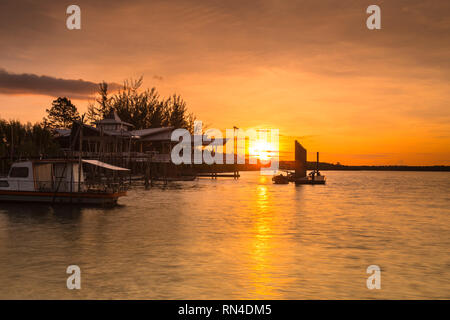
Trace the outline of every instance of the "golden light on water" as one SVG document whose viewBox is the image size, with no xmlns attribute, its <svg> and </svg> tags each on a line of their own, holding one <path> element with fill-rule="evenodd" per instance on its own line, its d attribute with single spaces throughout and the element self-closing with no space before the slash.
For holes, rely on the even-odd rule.
<svg viewBox="0 0 450 320">
<path fill-rule="evenodd" d="M 254 225 L 253 230 L 254 236 L 250 244 L 251 266 L 252 273 L 250 274 L 253 284 L 253 289 L 252 296 L 261 297 L 273 296 L 275 293 L 271 284 L 273 280 L 271 275 L 274 267 L 272 264 L 273 259 L 272 254 L 273 250 L 272 237 L 272 219 L 270 211 L 269 213 L 270 202 L 268 189 L 266 185 L 257 185 L 256 196 L 254 203 L 255 208 Z"/>
</svg>

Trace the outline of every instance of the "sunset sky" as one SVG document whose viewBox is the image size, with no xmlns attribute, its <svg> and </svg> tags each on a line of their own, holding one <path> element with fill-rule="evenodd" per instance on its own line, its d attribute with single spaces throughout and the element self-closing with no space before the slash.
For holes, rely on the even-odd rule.
<svg viewBox="0 0 450 320">
<path fill-rule="evenodd" d="M 0 8 L 0 118 L 35 122 L 41 120 L 52 100 L 61 95 L 70 97 L 81 112 L 85 111 L 97 83 L 103 80 L 117 84 L 128 78 L 137 78 L 143 74 L 145 87 L 156 87 L 163 97 L 177 92 L 187 101 L 189 110 L 210 127 L 220 128 L 279 128 L 281 136 L 281 158 L 293 159 L 293 139 L 298 139 L 310 152 L 321 151 L 321 161 L 360 164 L 450 165 L 450 1 L 396 0 L 385 1 L 307 0 L 215 1 L 161 0 L 141 1 L 41 1 L 1 0 Z M 381 7 L 382 30 L 368 30 L 366 26 L 366 7 L 374 3 Z M 67 30 L 66 25 L 66 7 L 74 3 L 81 7 L 81 30 Z"/>
</svg>

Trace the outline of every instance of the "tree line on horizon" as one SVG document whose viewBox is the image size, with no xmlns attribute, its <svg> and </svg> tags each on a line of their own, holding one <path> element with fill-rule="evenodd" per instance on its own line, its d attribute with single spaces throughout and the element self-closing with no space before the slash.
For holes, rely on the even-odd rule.
<svg viewBox="0 0 450 320">
<path fill-rule="evenodd" d="M 59 128 L 69 128 L 74 121 L 82 121 L 89 124 L 93 124 L 102 119 L 111 112 L 115 111 L 122 120 L 133 125 L 135 130 L 150 128 L 173 126 L 175 128 L 184 128 L 192 131 L 195 118 L 193 114 L 188 112 L 185 102 L 180 95 L 174 94 L 167 98 L 161 97 L 155 87 L 150 89 L 140 90 L 144 79 L 142 77 L 137 80 L 126 80 L 117 93 L 110 95 L 108 91 L 108 84 L 105 82 L 100 83 L 96 99 L 88 105 L 88 111 L 81 117 L 75 105 L 66 97 L 60 97 L 53 101 L 51 109 L 46 109 L 47 114 L 42 123 L 44 127 L 48 127 L 52 129 Z"/>
<path fill-rule="evenodd" d="M 122 120 L 133 125 L 135 130 L 171 126 L 175 128 L 185 128 L 192 132 L 195 118 L 194 113 L 189 113 L 185 102 L 180 95 L 174 94 L 166 98 L 161 97 L 155 87 L 150 89 L 140 90 L 143 80 L 142 76 L 139 80 L 129 80 L 125 81 L 122 88 L 115 94 L 109 95 L 107 82 L 102 82 L 99 86 L 98 97 L 94 103 L 89 104 L 86 118 L 91 124 L 103 118 L 112 111 L 115 111 Z"/>
</svg>

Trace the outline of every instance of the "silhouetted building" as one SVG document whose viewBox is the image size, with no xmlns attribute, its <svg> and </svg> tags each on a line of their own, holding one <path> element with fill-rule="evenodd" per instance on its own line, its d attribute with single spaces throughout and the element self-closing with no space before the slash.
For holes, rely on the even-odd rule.
<svg viewBox="0 0 450 320">
<path fill-rule="evenodd" d="M 70 130 L 64 129 L 56 129 L 53 134 L 67 157 L 78 157 L 80 150 L 83 158 L 108 160 L 112 163 L 119 165 L 126 166 L 133 162 L 144 162 L 149 161 L 156 162 L 169 162 L 171 146 L 174 142 L 171 141 L 171 135 L 174 129 L 173 127 L 167 127 L 153 128 L 138 130 L 132 130 L 133 126 L 132 124 L 122 121 L 115 111 L 111 111 L 104 119 L 94 122 L 94 126 L 85 124 L 78 121 L 74 121 Z M 80 141 L 82 141 L 82 145 L 80 149 Z"/>
</svg>

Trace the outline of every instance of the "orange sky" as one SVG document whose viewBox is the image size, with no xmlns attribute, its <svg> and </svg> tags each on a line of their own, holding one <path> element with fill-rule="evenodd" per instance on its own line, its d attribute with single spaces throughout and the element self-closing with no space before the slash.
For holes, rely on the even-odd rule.
<svg viewBox="0 0 450 320">
<path fill-rule="evenodd" d="M 77 1 L 82 13 L 82 30 L 68 31 L 65 26 L 67 3 L 56 4 L 52 1 L 3 1 L 0 5 L 0 68 L 9 74 L 28 74 L 43 75 L 60 79 L 79 79 L 95 83 L 102 81 L 121 83 L 125 78 L 144 76 L 145 87 L 156 86 L 162 95 L 180 93 L 196 116 L 210 127 L 225 128 L 239 127 L 278 128 L 281 134 L 282 158 L 292 159 L 293 139 L 298 139 L 311 152 L 320 151 L 322 161 L 350 164 L 369 164 L 450 165 L 450 82 L 450 5 L 448 1 L 335 1 L 329 0 L 313 1 L 273 0 L 251 1 L 136 1 L 132 4 L 122 1 L 104 1 L 93 3 Z M 0 87 L 0 118 L 39 121 L 55 96 L 50 93 L 20 88 L 13 92 Z M 370 31 L 365 26 L 367 5 L 378 3 L 382 11 L 382 30 Z M 81 111 L 85 111 L 88 101 L 74 92 L 72 99 Z"/>
</svg>

